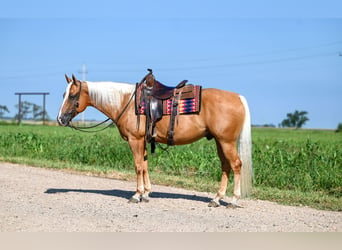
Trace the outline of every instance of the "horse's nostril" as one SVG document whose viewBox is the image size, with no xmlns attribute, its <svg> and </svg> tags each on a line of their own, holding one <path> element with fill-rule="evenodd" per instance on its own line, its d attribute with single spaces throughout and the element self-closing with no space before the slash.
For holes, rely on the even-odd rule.
<svg viewBox="0 0 342 250">
<path fill-rule="evenodd" d="M 68 117 L 64 116 L 66 115 L 60 115 L 62 116 L 58 116 L 57 119 L 58 124 L 62 126 L 67 126 L 69 125 L 69 121 Z"/>
</svg>

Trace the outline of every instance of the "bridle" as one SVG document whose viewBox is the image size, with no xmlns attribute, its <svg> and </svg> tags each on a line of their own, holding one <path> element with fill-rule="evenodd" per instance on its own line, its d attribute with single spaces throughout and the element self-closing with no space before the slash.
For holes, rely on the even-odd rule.
<svg viewBox="0 0 342 250">
<path fill-rule="evenodd" d="M 87 126 L 81 127 L 72 125 L 70 120 L 68 127 L 72 128 L 79 131 L 84 132 L 92 133 L 99 132 L 108 128 L 115 124 L 117 124 L 119 120 L 124 113 L 127 109 L 133 98 L 136 94 L 137 89 L 135 89 L 135 90 L 132 94 L 129 100 L 121 111 L 116 119 L 112 120 L 108 125 L 103 128 L 96 130 L 89 130 L 97 127 L 111 120 L 111 118 L 107 118 L 107 119 L 95 125 L 91 126 Z M 78 93 L 69 97 L 75 101 L 73 108 L 69 113 L 73 118 L 78 112 L 77 113 L 77 109 L 79 106 L 79 101 L 82 89 L 82 83 L 80 80 L 80 89 Z"/>
<path fill-rule="evenodd" d="M 71 116 L 72 117 L 73 117 L 78 114 L 77 109 L 79 106 L 79 101 L 82 89 L 82 82 L 80 82 L 79 92 L 74 95 L 69 95 L 69 99 L 71 99 L 74 103 L 73 109 L 72 110 L 68 112 Z M 71 84 L 73 84 L 72 81 Z"/>
</svg>

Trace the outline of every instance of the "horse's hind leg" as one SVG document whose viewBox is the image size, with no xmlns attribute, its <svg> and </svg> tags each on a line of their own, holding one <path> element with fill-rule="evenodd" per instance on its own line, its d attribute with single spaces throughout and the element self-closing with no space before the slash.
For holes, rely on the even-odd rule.
<svg viewBox="0 0 342 250">
<path fill-rule="evenodd" d="M 222 175 L 220 187 L 215 198 L 211 202 L 210 204 L 214 204 L 219 205 L 219 200 L 223 198 L 225 194 L 228 182 L 230 170 L 233 170 L 234 176 L 234 195 L 231 203 L 233 206 L 237 206 L 237 202 L 241 195 L 240 186 L 240 177 L 241 167 L 242 163 L 238 155 L 235 142 L 220 142 L 216 141 L 218 153 L 221 161 L 222 167 Z"/>
<path fill-rule="evenodd" d="M 219 201 L 224 198 L 226 191 L 229 177 L 231 168 L 230 167 L 229 163 L 226 158 L 223 152 L 222 148 L 220 144 L 217 140 L 215 140 L 216 142 L 217 150 L 219 158 L 220 158 L 221 164 L 222 173 L 220 187 L 214 199 L 209 203 L 209 207 L 216 207 L 220 206 L 220 205 Z"/>
</svg>

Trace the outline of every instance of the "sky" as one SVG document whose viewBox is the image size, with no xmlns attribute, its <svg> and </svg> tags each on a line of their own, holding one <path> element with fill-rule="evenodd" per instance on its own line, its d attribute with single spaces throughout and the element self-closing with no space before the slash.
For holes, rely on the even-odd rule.
<svg viewBox="0 0 342 250">
<path fill-rule="evenodd" d="M 329 0 L 323 1 L 306 0 L 298 1 L 177 1 L 107 1 L 103 0 L 93 1 L 22 1 L 13 0 L 0 2 L 0 105 L 6 105 L 10 111 L 9 116 L 14 116 L 17 112 L 15 105 L 19 102 L 15 92 L 49 92 L 46 101 L 47 111 L 52 120 L 57 116 L 66 84 L 64 74 L 73 74 L 82 80 L 82 66 L 86 68 L 85 79 L 91 81 L 110 81 L 136 83 L 147 73 L 146 68 L 152 68 L 156 79 L 168 85 L 175 85 L 185 78 L 191 83 L 201 85 L 205 88 L 216 88 L 236 92 L 246 97 L 251 111 L 252 123 L 257 125 L 270 124 L 278 125 L 289 114 L 296 110 L 307 111 L 309 120 L 304 127 L 309 128 L 335 129 L 342 120 L 342 11 L 342 2 Z M 85 119 L 100 120 L 106 118 L 95 109 L 90 108 L 85 111 Z M 22 100 L 42 105 L 42 96 L 23 96 Z"/>
</svg>

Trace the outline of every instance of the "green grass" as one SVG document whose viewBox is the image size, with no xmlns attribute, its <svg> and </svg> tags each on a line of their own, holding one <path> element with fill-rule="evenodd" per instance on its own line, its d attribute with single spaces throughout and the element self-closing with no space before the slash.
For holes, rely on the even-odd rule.
<svg viewBox="0 0 342 250">
<path fill-rule="evenodd" d="M 340 197 L 342 192 L 341 188 L 342 172 L 342 156 L 341 135 L 333 132 L 313 131 L 286 131 L 279 130 L 280 137 L 275 135 L 267 137 L 267 136 L 256 138 L 253 143 L 253 156 L 256 179 L 255 183 L 259 186 L 263 186 L 276 187 L 282 189 L 296 190 L 305 192 L 310 191 L 320 191 Z M 287 136 L 282 136 L 284 132 Z M 275 132 L 273 130 L 270 134 Z"/>
<path fill-rule="evenodd" d="M 322 209 L 342 211 L 342 134 L 333 131 L 254 128 L 252 132 L 253 138 L 254 198 L 276 201 L 285 204 L 309 206 Z M 28 164 L 36 166 L 66 169 L 74 171 L 89 172 L 97 175 L 112 176 L 134 180 L 135 174 L 132 157 L 127 143 L 119 135 L 117 129 L 111 128 L 99 133 L 94 134 L 82 133 L 68 128 L 49 126 L 33 126 L 26 125 L 18 126 L 0 125 L 0 160 Z M 172 147 L 166 152 L 157 148 L 156 157 L 149 156 L 149 167 L 152 183 L 176 186 L 203 191 L 216 192 L 219 185 L 219 181 L 221 176 L 220 163 L 216 153 L 216 148 L 213 140 L 209 141 L 203 139 L 195 143 L 188 145 Z M 231 180 L 226 193 L 231 197 L 232 189 Z"/>
</svg>

